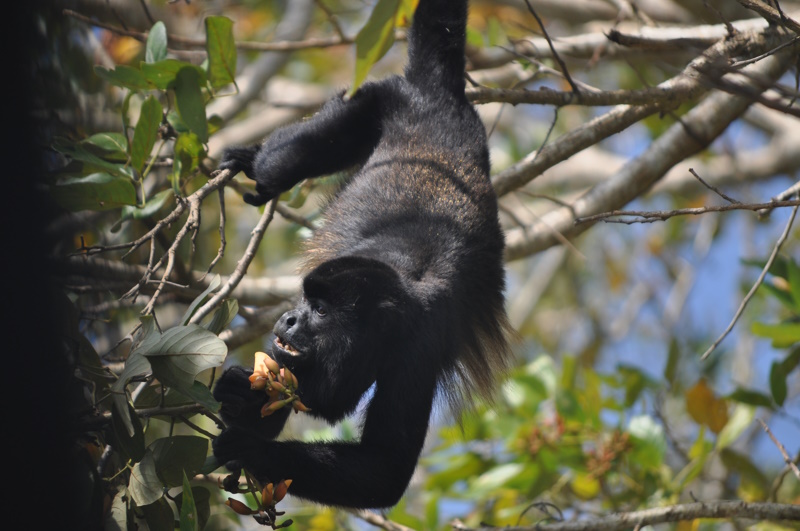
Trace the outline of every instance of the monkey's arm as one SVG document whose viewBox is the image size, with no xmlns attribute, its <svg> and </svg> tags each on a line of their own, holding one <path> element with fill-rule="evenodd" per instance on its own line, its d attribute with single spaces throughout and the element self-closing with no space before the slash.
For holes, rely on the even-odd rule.
<svg viewBox="0 0 800 531">
<path fill-rule="evenodd" d="M 382 84 L 364 85 L 351 99 L 345 101 L 341 95 L 331 100 L 311 119 L 276 130 L 261 146 L 230 148 L 225 151 L 219 167 L 237 172 L 241 171 L 256 182 L 256 194 L 246 194 L 243 200 L 254 205 L 261 205 L 287 190 L 303 179 L 334 173 L 364 162 L 377 144 L 380 137 L 380 103 L 378 95 Z"/>
<path fill-rule="evenodd" d="M 214 453 L 219 462 L 243 466 L 261 481 L 277 482 L 284 479 L 292 479 L 291 494 L 327 505 L 360 508 L 373 508 L 388 507 L 396 504 L 403 494 L 412 475 L 425 439 L 433 396 L 433 386 L 399 394 L 381 388 L 379 383 L 368 411 L 360 442 L 329 442 L 307 443 L 296 441 L 263 441 L 238 428 L 229 428 L 219 435 L 213 443 Z"/>
</svg>

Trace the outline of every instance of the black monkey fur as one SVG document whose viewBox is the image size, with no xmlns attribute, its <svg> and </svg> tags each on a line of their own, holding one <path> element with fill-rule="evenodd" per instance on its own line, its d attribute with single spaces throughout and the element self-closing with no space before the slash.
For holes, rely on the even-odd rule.
<svg viewBox="0 0 800 531">
<path fill-rule="evenodd" d="M 317 230 L 307 249 L 302 302 L 278 320 L 270 355 L 297 374 L 300 384 L 298 393 L 312 415 L 334 423 L 354 411 L 365 392 L 374 386 L 358 442 L 335 441 L 311 443 L 272 440 L 280 433 L 291 407 L 260 419 L 265 392 L 249 390 L 250 369 L 231 367 L 220 377 L 213 394 L 222 404 L 222 416 L 228 426 L 213 443 L 214 455 L 230 468 L 243 467 L 265 482 L 292 479 L 291 494 L 325 504 L 361 508 L 387 507 L 396 504 L 405 491 L 420 455 L 437 391 L 454 403 L 470 402 L 470 395 L 490 396 L 494 381 L 509 365 L 508 324 L 504 310 L 503 236 L 498 220 L 497 200 L 489 179 L 489 158 L 484 127 L 464 94 L 466 0 L 420 0 L 409 35 L 409 61 L 404 75 L 364 85 L 351 99 L 335 98 L 310 120 L 278 130 L 259 146 L 227 149 L 219 168 L 241 171 L 256 181 L 256 194 L 245 195 L 246 202 L 260 206 L 303 180 L 358 166 L 358 170 L 327 207 L 323 227 Z"/>
</svg>

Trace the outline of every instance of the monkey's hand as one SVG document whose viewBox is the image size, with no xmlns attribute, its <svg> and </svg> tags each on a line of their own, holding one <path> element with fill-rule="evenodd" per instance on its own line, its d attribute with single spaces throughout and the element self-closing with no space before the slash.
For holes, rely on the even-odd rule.
<svg viewBox="0 0 800 531">
<path fill-rule="evenodd" d="M 241 428 L 250 432 L 262 439 L 272 440 L 280 433 L 292 408 L 284 408 L 269 416 L 262 417 L 261 410 L 270 397 L 262 390 L 252 390 L 249 378 L 253 371 L 247 368 L 237 366 L 229 369 L 224 372 L 217 382 L 213 394 L 214 398 L 221 403 L 220 413 L 227 426 Z"/>
<path fill-rule="evenodd" d="M 256 156 L 260 148 L 258 145 L 243 147 L 231 147 L 224 150 L 221 161 L 218 167 L 222 170 L 229 170 L 236 174 L 240 172 L 251 178 L 254 178 L 253 165 Z"/>
<path fill-rule="evenodd" d="M 217 461 L 233 472 L 243 468 L 250 470 L 254 459 L 258 459 L 264 450 L 265 441 L 250 431 L 238 426 L 232 426 L 222 431 L 212 442 L 212 449 Z"/>
</svg>

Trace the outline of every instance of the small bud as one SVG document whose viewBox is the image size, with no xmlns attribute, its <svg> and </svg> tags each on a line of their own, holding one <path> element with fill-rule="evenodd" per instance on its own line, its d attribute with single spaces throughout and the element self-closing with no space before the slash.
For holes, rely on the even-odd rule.
<svg viewBox="0 0 800 531">
<path fill-rule="evenodd" d="M 293 406 L 294 410 L 300 412 L 300 411 L 305 412 L 307 412 L 311 410 L 298 399 L 293 402 Z"/>
<path fill-rule="evenodd" d="M 292 482 L 291 478 L 280 482 L 275 489 L 274 495 L 274 499 L 276 503 L 281 501 L 285 496 Z"/>
<path fill-rule="evenodd" d="M 271 402 L 267 402 L 262 408 L 261 411 L 261 418 L 268 416 L 272 414 L 276 411 L 282 408 L 284 405 L 282 401 L 275 401 Z"/>
<path fill-rule="evenodd" d="M 264 390 L 267 386 L 268 382 L 267 378 L 261 376 L 257 376 L 254 372 L 254 374 L 250 376 L 251 388 L 253 390 Z"/>
<path fill-rule="evenodd" d="M 257 512 L 251 509 L 245 504 L 238 500 L 232 498 L 228 498 L 228 500 L 224 503 L 237 513 L 241 515 L 251 515 Z"/>
<path fill-rule="evenodd" d="M 273 504 L 273 492 L 274 484 L 270 483 L 266 485 L 262 491 L 262 497 L 261 502 L 262 508 Z"/>
</svg>

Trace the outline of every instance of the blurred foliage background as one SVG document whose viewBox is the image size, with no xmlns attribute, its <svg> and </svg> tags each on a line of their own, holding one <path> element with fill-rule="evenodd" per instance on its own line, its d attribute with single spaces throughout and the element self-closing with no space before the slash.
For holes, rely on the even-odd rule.
<svg viewBox="0 0 800 531">
<path fill-rule="evenodd" d="M 272 324 L 297 291 L 297 257 L 326 199 L 344 175 L 304 183 L 285 195 L 240 285 L 211 317 L 191 323 L 193 311 L 233 274 L 263 213 L 240 201 L 249 184 L 242 176 L 215 189 L 199 204 L 197 220 L 187 224 L 188 206 L 170 224 L 161 222 L 207 184 L 223 147 L 257 142 L 281 125 L 301 119 L 362 75 L 377 78 L 401 72 L 405 58 L 403 2 L 395 2 L 391 29 L 399 38 L 381 59 L 377 49 L 356 53 L 357 39 L 376 3 L 357 0 L 215 0 L 194 2 L 61 0 L 36 10 L 36 30 L 43 45 L 33 60 L 33 113 L 53 216 L 46 232 L 60 289 L 61 333 L 74 379 L 68 398 L 76 432 L 75 461 L 84 480 L 75 491 L 86 528 L 170 529 L 187 524 L 187 503 L 196 511 L 195 529 L 254 529 L 255 522 L 228 509 L 206 457 L 216 428 L 207 390 L 219 365 L 252 364 L 253 353 L 268 344 Z M 790 207 L 761 214 L 744 210 L 630 224 L 598 223 L 585 233 L 514 256 L 508 263 L 508 313 L 517 332 L 517 367 L 502 384 L 496 403 L 457 419 L 437 409 L 421 463 L 403 502 L 383 516 L 414 529 L 445 529 L 456 518 L 468 525 L 534 525 L 546 516 L 536 502 L 548 502 L 569 517 L 724 498 L 800 504 L 800 481 L 758 420 L 762 420 L 796 465 L 800 454 L 800 243 Z M 684 41 L 665 50 L 590 47 L 589 52 L 563 53 L 572 78 L 603 91 L 648 88 L 669 79 L 725 32 L 727 21 L 766 22 L 736 2 L 582 0 L 574 3 L 531 2 L 558 43 L 588 41 L 613 29 L 634 34 L 649 28 L 681 30 Z M 687 173 L 688 166 L 742 203 L 765 203 L 798 181 L 800 130 L 796 103 L 786 112 L 755 104 L 707 147 L 672 170 L 625 207 L 644 211 L 726 204 L 725 200 Z M 701 101 L 694 96 L 672 111 L 653 114 L 590 146 L 501 197 L 501 220 L 509 232 L 546 227 L 548 212 L 611 179 L 630 159 L 653 155 L 647 148 Z M 545 51 L 540 27 L 524 1 L 472 1 L 468 35 L 471 87 L 570 91 L 556 61 L 522 49 Z M 510 170 L 532 152 L 615 108 L 610 105 L 515 105 L 492 100 L 478 105 L 489 135 L 494 174 Z M 155 366 L 156 345 L 167 333 L 208 336 L 207 365 L 191 362 L 189 381 L 173 381 Z M 365 529 L 363 516 L 290 498 L 280 503 L 296 529 Z M 358 416 L 331 428 L 294 415 L 288 435 L 308 439 L 358 437 Z M 700 356 L 721 334 L 761 272 L 784 229 L 787 239 L 730 335 L 703 361 Z M 713 523 L 697 520 L 678 524 L 677 529 L 743 529 L 754 522 Z M 789 63 L 779 83 L 796 88 L 797 58 Z M 786 13 L 798 13 L 798 2 L 781 2 Z M 798 528 L 757 522 L 756 529 Z M 146 358 L 154 365 L 129 369 Z"/>
</svg>

